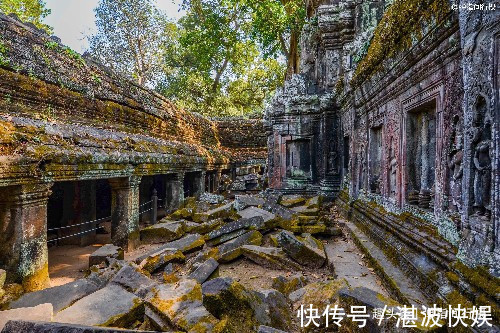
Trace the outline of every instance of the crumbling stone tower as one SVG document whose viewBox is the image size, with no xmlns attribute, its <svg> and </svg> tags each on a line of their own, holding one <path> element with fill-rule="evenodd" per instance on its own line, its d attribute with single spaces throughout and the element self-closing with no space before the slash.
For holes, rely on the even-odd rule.
<svg viewBox="0 0 500 333">
<path fill-rule="evenodd" d="M 446 0 L 372 1 L 337 1 L 309 2 L 310 21 L 304 29 L 301 41 L 301 72 L 288 81 L 276 96 L 266 115 L 269 151 L 268 156 L 270 186 L 277 191 L 299 193 L 320 192 L 333 197 L 338 196 L 338 202 L 344 211 L 382 240 L 384 230 L 390 230 L 406 240 L 407 245 L 429 255 L 433 250 L 396 224 L 390 213 L 414 221 L 416 229 L 435 228 L 437 237 L 449 242 L 448 249 L 434 255 L 434 261 L 451 262 L 446 253 L 456 253 L 460 260 L 470 266 L 483 265 L 497 277 L 500 273 L 500 178 L 498 170 L 500 140 L 499 67 L 499 31 L 500 13 L 497 5 L 462 1 L 452 2 Z M 367 210 L 367 204 L 379 208 Z"/>
</svg>

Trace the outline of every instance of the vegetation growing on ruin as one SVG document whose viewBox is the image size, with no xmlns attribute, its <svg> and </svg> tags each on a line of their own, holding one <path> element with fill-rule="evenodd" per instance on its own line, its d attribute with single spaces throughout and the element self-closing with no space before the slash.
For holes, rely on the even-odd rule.
<svg viewBox="0 0 500 333">
<path fill-rule="evenodd" d="M 7 14 L 11 14 L 12 13 L 17 15 L 21 21 L 26 22 L 32 23 L 38 28 L 45 30 L 49 35 L 52 31 L 52 28 L 42 22 L 45 17 L 51 13 L 50 9 L 46 8 L 46 3 L 42 0 L 2 0 L 0 3 L 0 12 Z"/>
<path fill-rule="evenodd" d="M 426 26 L 440 24 L 447 16 L 450 11 L 450 5 L 448 0 L 395 0 L 387 10 L 376 29 L 366 55 L 359 63 L 351 82 L 352 86 L 359 86 L 362 82 L 370 77 L 382 68 L 384 60 L 394 57 L 397 53 L 410 48 L 415 39 L 420 39 L 425 35 L 424 28 Z"/>
<path fill-rule="evenodd" d="M 7 66 L 9 65 L 8 54 L 7 56 L 8 49 L 1 39 L 0 40 L 0 66 Z"/>
</svg>

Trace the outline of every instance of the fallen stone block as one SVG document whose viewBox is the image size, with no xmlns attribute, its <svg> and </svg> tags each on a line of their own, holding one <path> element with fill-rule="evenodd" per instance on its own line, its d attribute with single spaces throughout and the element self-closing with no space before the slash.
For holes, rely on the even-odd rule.
<svg viewBox="0 0 500 333">
<path fill-rule="evenodd" d="M 216 208 L 203 213 L 198 213 L 193 216 L 193 221 L 198 222 L 206 222 L 210 220 L 218 218 L 227 219 L 236 219 L 240 217 L 236 212 L 233 207 L 233 202 L 231 202 Z"/>
<path fill-rule="evenodd" d="M 89 267 L 100 264 L 107 261 L 108 258 L 112 258 L 120 260 L 124 260 L 124 253 L 123 249 L 119 247 L 112 244 L 107 244 L 102 246 L 91 254 L 89 257 Z"/>
<path fill-rule="evenodd" d="M 236 259 L 242 255 L 242 251 L 241 246 L 246 245 L 261 245 L 262 241 L 262 234 L 256 230 L 252 230 L 238 237 L 220 245 L 217 247 L 218 251 L 218 261 L 224 263 L 232 261 Z"/>
<path fill-rule="evenodd" d="M 288 296 L 291 293 L 301 288 L 305 287 L 308 281 L 306 277 L 301 274 L 296 274 L 290 277 L 280 276 L 273 278 L 272 288 L 273 288 L 279 291 L 283 294 Z"/>
<path fill-rule="evenodd" d="M 324 251 L 305 243 L 294 236 L 291 232 L 284 230 L 278 234 L 277 239 L 279 246 L 292 258 L 299 263 L 306 266 L 314 268 L 319 268 L 323 266 L 326 261 L 326 255 Z"/>
<path fill-rule="evenodd" d="M 139 268 L 136 268 L 129 265 L 126 265 L 118 272 L 110 282 L 110 285 L 117 285 L 123 288 L 129 292 L 134 294 L 140 297 L 144 296 L 144 293 L 150 288 L 156 285 L 157 283 L 142 273 Z"/>
<path fill-rule="evenodd" d="M 257 294 L 248 290 L 242 285 L 230 278 L 217 278 L 207 281 L 202 285 L 203 297 L 203 303 L 208 311 L 218 318 L 226 318 L 227 322 L 226 327 L 229 332 L 252 332 L 257 325 L 270 323 L 270 319 L 265 304 Z"/>
<path fill-rule="evenodd" d="M 136 260 L 136 262 L 140 262 L 150 255 L 150 254 L 155 253 L 162 250 L 169 249 L 173 249 L 180 250 L 184 254 L 192 252 L 203 247 L 205 243 L 205 240 L 203 236 L 199 234 L 189 234 L 175 241 L 169 242 L 152 252 L 141 257 Z"/>
<path fill-rule="evenodd" d="M 48 303 L 44 303 L 36 306 L 19 308 L 4 311 L 0 311 L 0 330 L 2 330 L 8 321 L 13 320 L 21 320 L 29 318 L 29 319 L 37 321 L 51 321 L 53 314 L 53 309 L 52 304 Z"/>
<path fill-rule="evenodd" d="M 238 230 L 224 234 L 216 238 L 207 241 L 207 244 L 211 246 L 216 246 L 220 244 L 228 241 L 238 237 L 247 232 L 247 230 L 245 229 L 240 229 Z"/>
<path fill-rule="evenodd" d="M 107 258 L 108 266 L 106 267 L 102 267 L 95 265 L 90 268 L 90 274 L 85 278 L 89 281 L 97 285 L 99 289 L 103 287 L 108 284 L 111 279 L 116 275 L 116 273 L 126 265 L 129 264 L 123 260 L 119 260 L 112 258 Z"/>
<path fill-rule="evenodd" d="M 38 321 L 12 320 L 14 321 L 9 321 L 1 332 L 4 333 L 18 333 L 22 332 L 39 333 L 146 333 L 146 331 L 130 330 L 111 328 L 77 325 L 73 324 Z"/>
<path fill-rule="evenodd" d="M 238 212 L 248 207 L 254 206 L 256 207 L 261 206 L 266 202 L 263 198 L 255 196 L 249 195 L 236 195 L 235 198 L 234 206 L 235 208 Z"/>
<path fill-rule="evenodd" d="M 213 329 L 219 322 L 214 316 L 207 311 L 202 302 L 202 290 L 201 285 L 194 280 L 190 279 L 186 279 L 174 284 L 164 284 L 160 285 L 149 293 L 146 298 L 147 303 L 154 308 L 159 313 L 169 320 L 175 328 L 187 331 L 198 332 L 207 332 Z"/>
<path fill-rule="evenodd" d="M 142 243 L 146 244 L 163 243 L 172 241 L 181 238 L 185 233 L 185 221 L 173 221 L 163 220 L 159 223 L 143 229 L 140 232 L 140 238 Z"/>
<path fill-rule="evenodd" d="M 268 326 L 261 325 L 258 329 L 258 333 L 288 333 L 285 331 L 279 330 Z"/>
<path fill-rule="evenodd" d="M 319 214 L 319 208 L 309 208 L 305 206 L 297 206 L 299 207 L 295 207 L 291 208 L 291 210 L 301 215 L 306 216 L 317 217 Z"/>
<path fill-rule="evenodd" d="M 288 258 L 283 250 L 279 248 L 274 248 L 257 246 L 253 245 L 242 245 L 242 254 L 249 259 L 254 262 L 262 266 L 272 269 L 295 270 L 301 270 L 301 266 Z"/>
<path fill-rule="evenodd" d="M 191 272 L 188 276 L 189 279 L 193 279 L 200 283 L 200 284 L 206 281 L 217 269 L 219 265 L 219 264 L 215 259 L 211 258 L 200 264 L 194 266 L 192 271 Z"/>
<path fill-rule="evenodd" d="M 402 305 L 398 304 L 395 300 L 388 298 L 373 290 L 365 287 L 349 288 L 345 287 L 338 291 L 339 301 L 339 306 L 346 308 L 350 308 L 350 306 L 366 306 L 366 313 L 373 313 L 374 309 L 378 308 L 382 309 L 387 305 L 387 311 L 392 311 L 396 314 L 398 310 L 397 307 Z M 370 317 L 367 318 L 365 329 L 370 332 L 394 332 L 399 330 L 396 326 L 397 319 L 393 318 L 385 320 L 379 325 L 379 320 Z M 347 328 L 351 330 L 355 330 L 359 329 L 358 322 L 346 321 L 344 325 Z M 446 323 L 441 321 L 441 325 L 446 326 Z M 421 318 L 417 319 L 417 322 L 422 322 Z M 413 331 L 418 332 L 418 327 Z M 430 329 L 424 329 L 424 331 L 428 331 Z M 419 312 L 416 316 L 420 317 Z"/>
<path fill-rule="evenodd" d="M 182 208 L 173 212 L 170 216 L 171 219 L 174 220 L 193 220 L 193 217 L 195 213 L 195 210 L 192 208 Z"/>
<path fill-rule="evenodd" d="M 224 200 L 224 196 L 212 193 L 205 192 L 200 196 L 199 200 L 203 202 L 206 202 L 213 205 L 222 203 Z"/>
<path fill-rule="evenodd" d="M 313 237 L 312 236 L 311 234 L 307 233 L 302 233 L 300 237 L 296 237 L 300 240 L 306 244 L 310 247 L 318 250 L 324 252 L 324 244 L 319 240 Z"/>
<path fill-rule="evenodd" d="M 278 204 L 268 200 L 267 199 L 265 203 L 262 207 L 263 209 L 268 211 L 274 214 L 275 215 L 280 217 L 285 220 L 291 220 L 294 218 L 295 212 Z"/>
<path fill-rule="evenodd" d="M 163 249 L 159 251 L 151 254 L 140 262 L 139 267 L 147 272 L 152 273 L 156 271 L 161 269 L 169 263 L 174 262 L 185 262 L 185 257 L 181 251 L 176 249 Z"/>
<path fill-rule="evenodd" d="M 280 202 L 281 205 L 288 208 L 296 207 L 305 204 L 306 200 L 305 198 L 301 197 L 293 196 L 287 197 L 283 196 Z"/>
<path fill-rule="evenodd" d="M 348 286 L 346 281 L 343 279 L 341 280 L 333 280 L 326 282 L 318 282 L 309 284 L 304 287 L 293 292 L 289 296 L 290 300 L 297 305 L 306 304 L 312 304 L 314 308 L 322 309 L 326 308 L 327 305 L 338 304 L 339 300 L 339 291 Z"/>
<path fill-rule="evenodd" d="M 127 328 L 144 316 L 144 308 L 142 300 L 116 284 L 110 284 L 104 288 L 89 295 L 81 299 L 69 307 L 61 311 L 55 316 L 53 321 L 63 323 L 97 326 Z"/>
<path fill-rule="evenodd" d="M 257 216 L 261 216 L 263 218 L 264 222 L 267 222 L 276 218 L 276 215 L 269 212 L 263 209 L 256 207 L 248 207 L 248 208 L 241 210 L 239 213 L 242 218 L 249 218 Z"/>
<path fill-rule="evenodd" d="M 200 223 L 192 222 L 187 221 L 185 225 L 186 229 L 186 232 L 191 233 L 207 234 L 208 233 L 220 227 L 225 223 L 222 219 L 215 219 L 207 222 Z"/>
<path fill-rule="evenodd" d="M 311 198 L 310 198 L 306 201 L 305 206 L 308 208 L 320 208 L 321 205 L 323 201 L 323 197 L 321 196 L 315 196 Z"/>
<path fill-rule="evenodd" d="M 48 303 L 52 305 L 53 309 L 56 313 L 72 304 L 76 301 L 101 289 L 94 283 L 86 279 L 80 279 L 63 285 L 25 294 L 15 301 L 10 303 L 10 308 L 13 309 L 30 307 Z"/>
<path fill-rule="evenodd" d="M 7 275 L 5 270 L 1 269 L 0 270 L 0 289 L 2 289 L 5 283 L 6 279 L 6 275 Z"/>
<path fill-rule="evenodd" d="M 243 218 L 236 221 L 227 223 L 221 227 L 207 234 L 206 237 L 207 240 L 211 240 L 219 237 L 223 235 L 231 233 L 238 230 L 249 228 L 253 228 L 258 230 L 264 226 L 264 219 L 260 216 L 255 216 L 250 218 Z"/>
<path fill-rule="evenodd" d="M 276 328 L 284 329 L 288 329 L 291 325 L 293 316 L 291 310 L 290 306 L 289 301 L 283 294 L 278 291 L 274 289 L 268 290 L 262 290 L 255 293 L 261 298 L 261 299 L 265 304 L 267 308 L 266 311 L 268 313 L 270 321 L 269 325 Z"/>
</svg>

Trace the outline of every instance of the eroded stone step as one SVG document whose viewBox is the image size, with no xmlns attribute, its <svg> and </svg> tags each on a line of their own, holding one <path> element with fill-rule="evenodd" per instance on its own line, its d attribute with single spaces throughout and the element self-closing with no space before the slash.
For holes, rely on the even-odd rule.
<svg viewBox="0 0 500 333">
<path fill-rule="evenodd" d="M 365 233 L 364 233 L 353 223 L 349 221 L 343 221 L 346 228 L 350 233 L 353 239 L 358 246 L 365 254 L 383 281 L 385 285 L 394 296 L 401 302 L 408 305 L 412 304 L 417 306 L 430 304 L 430 303 L 421 291 L 415 287 L 411 280 L 405 275 L 403 271 L 393 264 L 383 251 L 372 242 Z"/>
</svg>

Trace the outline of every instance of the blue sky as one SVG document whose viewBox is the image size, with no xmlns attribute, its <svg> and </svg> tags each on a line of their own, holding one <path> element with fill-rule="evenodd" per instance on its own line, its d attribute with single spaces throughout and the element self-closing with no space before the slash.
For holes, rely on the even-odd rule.
<svg viewBox="0 0 500 333">
<path fill-rule="evenodd" d="M 62 43 L 81 53 L 85 51 L 88 45 L 84 37 L 85 35 L 89 35 L 96 30 L 95 24 L 94 9 L 98 5 L 98 0 L 46 0 L 46 7 L 51 9 L 51 14 L 46 17 L 44 22 L 54 28 L 54 34 L 62 39 Z M 176 20 L 183 14 L 179 12 L 179 5 L 183 0 L 156 0 L 156 4 L 158 8 L 166 13 L 171 19 Z"/>
</svg>

